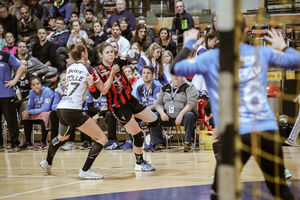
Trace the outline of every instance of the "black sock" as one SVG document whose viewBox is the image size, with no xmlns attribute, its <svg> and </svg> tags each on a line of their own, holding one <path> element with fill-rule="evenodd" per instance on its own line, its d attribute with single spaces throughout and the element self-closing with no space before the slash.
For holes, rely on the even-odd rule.
<svg viewBox="0 0 300 200">
<path fill-rule="evenodd" d="M 136 160 L 136 164 L 140 164 L 144 161 L 143 158 L 143 154 L 137 154 L 135 153 Z"/>
<path fill-rule="evenodd" d="M 52 142 L 50 142 L 50 143 L 47 155 L 47 158 L 46 159 L 49 165 L 52 165 L 52 162 L 55 155 L 57 151 L 65 142 L 66 141 L 58 141 L 54 146 Z"/>
<path fill-rule="evenodd" d="M 211 145 L 213 145 L 213 150 L 216 161 L 218 161 L 220 148 L 221 143 L 218 141 L 219 142 L 215 142 Z"/>
<path fill-rule="evenodd" d="M 103 148 L 103 145 L 97 142 L 95 142 L 92 146 L 90 150 L 86 161 L 82 169 L 83 171 L 87 171 L 91 166 L 96 158 Z"/>
</svg>

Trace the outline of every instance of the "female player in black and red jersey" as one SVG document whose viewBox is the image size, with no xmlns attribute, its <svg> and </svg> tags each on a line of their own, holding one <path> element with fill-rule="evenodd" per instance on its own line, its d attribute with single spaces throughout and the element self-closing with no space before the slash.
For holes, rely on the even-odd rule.
<svg viewBox="0 0 300 200">
<path fill-rule="evenodd" d="M 153 126 L 158 124 L 158 117 L 148 108 L 144 105 L 139 102 L 136 98 L 131 95 L 132 89 L 130 82 L 123 71 L 120 62 L 114 63 L 115 59 L 115 55 L 113 47 L 108 43 L 105 42 L 100 44 L 97 48 L 99 55 L 101 59 L 101 64 L 94 69 L 93 77 L 89 75 L 88 80 L 90 92 L 97 96 L 96 94 L 97 92 L 95 87 L 100 88 L 100 92 L 107 95 L 108 106 L 111 111 L 116 118 L 126 129 L 133 137 L 134 151 L 136 159 L 136 163 L 135 168 L 136 171 L 154 171 L 155 169 L 149 164 L 143 160 L 143 150 L 142 148 L 144 140 L 144 136 L 142 131 L 140 127 L 134 117 L 141 119 L 149 126 Z M 111 72 L 116 70 L 117 67 L 118 71 L 115 75 Z"/>
</svg>

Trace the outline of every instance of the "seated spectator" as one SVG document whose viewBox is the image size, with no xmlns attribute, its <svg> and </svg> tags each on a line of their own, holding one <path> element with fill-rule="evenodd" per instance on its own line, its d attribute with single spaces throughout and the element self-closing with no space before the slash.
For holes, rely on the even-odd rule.
<svg viewBox="0 0 300 200">
<path fill-rule="evenodd" d="M 92 0 L 83 0 L 80 6 L 80 19 L 83 20 L 85 19 L 86 10 L 91 10 L 93 13 L 93 17 L 97 12 L 97 8 L 96 1 Z M 101 20 L 100 18 L 99 20 Z"/>
<path fill-rule="evenodd" d="M 48 16 L 48 11 L 46 7 L 44 5 L 44 7 L 39 4 L 39 0 L 29 0 L 26 2 L 28 2 L 27 4 L 30 8 L 32 14 L 39 18 L 42 22 L 43 25 L 46 25 L 47 20 Z"/>
<path fill-rule="evenodd" d="M 12 0 L 12 4 L 10 5 L 9 10 L 8 8 L 10 14 L 14 16 L 16 16 L 16 17 L 19 21 L 21 18 L 20 12 L 20 8 L 24 5 L 22 0 Z"/>
<path fill-rule="evenodd" d="M 171 75 L 172 81 L 163 86 L 160 91 L 157 98 L 157 103 L 154 105 L 161 119 L 161 126 L 170 126 L 183 125 L 185 129 L 184 146 L 184 152 L 188 152 L 192 150 L 192 138 L 194 130 L 195 125 L 197 120 L 198 107 L 197 103 L 198 93 L 194 85 L 186 81 L 183 77 Z"/>
<path fill-rule="evenodd" d="M 68 22 L 67 28 L 70 32 L 72 29 L 72 22 L 77 20 L 81 21 L 81 19 L 79 17 L 79 13 L 74 11 L 71 13 L 71 16 L 69 24 Z"/>
<path fill-rule="evenodd" d="M 194 28 L 194 21 L 191 15 L 185 11 L 185 9 L 184 2 L 180 0 L 178 1 L 177 1 L 175 6 L 176 10 L 176 14 L 174 18 L 173 18 L 171 31 L 172 35 L 172 39 L 178 41 L 178 43 L 182 43 L 183 41 L 183 32 L 192 28 Z"/>
<path fill-rule="evenodd" d="M 31 134 L 33 126 L 36 123 L 41 124 L 42 135 L 42 139 L 40 143 L 34 147 L 36 151 L 37 150 L 41 150 L 47 147 L 46 143 L 48 131 L 50 128 L 50 110 L 54 95 L 53 91 L 50 89 L 41 85 L 41 80 L 37 77 L 30 77 L 30 85 L 32 89 L 29 94 L 29 102 L 26 110 L 22 114 L 22 119 L 24 127 L 25 137 L 25 142 L 19 148 L 32 148 L 33 144 L 31 142 Z"/>
<path fill-rule="evenodd" d="M 159 93 L 160 89 L 162 86 L 159 82 L 153 81 L 154 76 L 154 72 L 153 68 L 150 67 L 145 65 L 142 69 L 142 78 L 144 83 L 141 85 L 137 87 L 137 90 L 135 95 L 137 99 L 138 100 L 146 105 L 151 111 L 156 112 L 155 106 L 157 99 L 157 94 Z M 150 131 L 151 142 L 154 147 L 153 151 L 156 151 L 162 149 L 165 142 L 163 139 L 161 132 L 161 127 L 149 127 Z"/>
<path fill-rule="evenodd" d="M 154 70 L 154 79 L 159 81 L 162 85 L 166 84 L 168 82 L 166 77 L 164 73 L 163 65 L 162 50 L 161 46 L 156 43 L 152 43 L 154 44 L 151 44 L 147 51 L 145 56 L 142 56 L 138 64 L 138 70 L 141 75 L 141 69 L 146 65 L 152 67 Z"/>
<path fill-rule="evenodd" d="M 13 34 L 14 38 L 17 38 L 17 27 L 18 19 L 13 15 L 9 14 L 7 7 L 3 4 L 0 3 L 0 24 L 1 22 L 6 33 L 8 33 L 9 32 Z"/>
<path fill-rule="evenodd" d="M 15 101 L 15 105 L 19 115 L 21 116 L 21 113 L 25 110 L 26 110 L 28 102 L 30 87 L 29 79 L 30 76 L 28 72 L 28 64 L 26 60 L 20 60 L 20 61 L 25 67 L 23 72 L 21 76 L 19 81 L 16 83 L 15 88 L 17 100 Z"/>
<path fill-rule="evenodd" d="M 15 55 L 17 51 L 17 46 L 15 44 L 15 39 L 13 34 L 9 32 L 8 31 L 5 35 L 5 37 L 6 47 L 5 45 L 2 49 L 2 51 L 6 51 L 11 53 L 11 54 Z"/>
<path fill-rule="evenodd" d="M 0 22 L 0 49 L 2 49 L 5 45 L 6 47 L 5 36 L 5 31 L 2 24 Z"/>
<path fill-rule="evenodd" d="M 53 76 L 57 74 L 57 69 L 53 67 L 44 65 L 43 63 L 36 58 L 28 54 L 28 49 L 26 43 L 22 41 L 19 41 L 18 44 L 18 50 L 16 56 L 19 60 L 26 60 L 28 63 L 28 73 L 33 75 L 35 76 L 39 76 L 40 78 L 44 77 L 45 79 Z"/>
<path fill-rule="evenodd" d="M 157 41 L 156 40 L 157 36 L 153 28 L 149 28 L 146 23 L 146 18 L 142 16 L 141 16 L 137 18 L 137 24 L 142 24 L 146 26 L 147 37 L 148 36 L 150 38 L 151 42 Z"/>
<path fill-rule="evenodd" d="M 99 44 L 106 41 L 108 38 L 108 37 L 104 32 L 102 29 L 102 23 L 99 21 L 95 21 L 93 27 L 93 31 L 94 33 L 92 35 L 90 41 L 89 39 L 89 44 L 93 45 L 95 47 Z"/>
<path fill-rule="evenodd" d="M 55 47 L 65 47 L 68 41 L 70 34 L 70 32 L 65 28 L 65 24 L 63 18 L 61 17 L 59 17 L 55 19 L 55 22 L 56 30 L 48 35 L 47 39 L 52 42 L 57 46 Z"/>
<path fill-rule="evenodd" d="M 21 18 L 18 22 L 17 26 L 18 36 L 18 40 L 20 40 L 26 42 L 35 42 L 37 39 L 37 30 L 42 27 L 43 27 L 43 25 L 40 19 L 37 17 L 31 14 L 31 12 L 28 6 L 27 5 L 23 5 L 20 9 L 20 12 Z"/>
<path fill-rule="evenodd" d="M 110 44 L 112 46 L 116 57 L 120 56 L 124 56 L 121 54 L 120 55 L 118 43 L 115 41 L 111 41 Z"/>
<path fill-rule="evenodd" d="M 78 20 L 74 20 L 76 21 L 73 21 L 71 25 L 72 25 L 72 29 L 71 34 L 69 37 L 68 41 L 67 42 L 67 46 L 72 45 L 70 44 L 75 44 L 76 40 L 76 37 L 79 36 L 83 37 L 87 43 L 89 39 L 87 34 L 86 31 L 82 30 L 81 27 L 81 22 Z"/>
<path fill-rule="evenodd" d="M 172 54 L 174 58 L 177 54 L 177 44 L 172 40 L 170 32 L 168 28 L 164 27 L 162 27 L 159 32 L 159 35 L 158 44 L 162 46 L 163 50 L 163 51 L 168 50 L 172 53 Z"/>
<path fill-rule="evenodd" d="M 96 18 L 94 17 L 94 13 L 92 9 L 87 9 L 85 12 L 85 13 L 82 25 L 82 29 L 86 31 L 88 35 L 89 39 L 90 38 L 93 32 L 93 25 L 95 20 L 96 22 Z"/>
<path fill-rule="evenodd" d="M 135 84 L 138 79 L 139 78 L 134 75 L 134 71 L 130 65 L 129 65 L 124 68 L 124 72 L 126 75 L 132 86 Z"/>
<path fill-rule="evenodd" d="M 131 41 L 132 37 L 133 37 L 132 32 L 129 27 L 129 26 L 128 22 L 126 18 L 122 18 L 118 20 L 120 24 L 121 34 L 121 35 L 129 41 Z"/>
<path fill-rule="evenodd" d="M 163 59 L 164 73 L 169 83 L 171 81 L 170 66 L 172 62 L 173 64 L 173 56 L 171 52 L 167 50 L 163 52 Z"/>
<path fill-rule="evenodd" d="M 67 24 L 69 23 L 71 15 L 71 9 L 69 5 L 67 0 L 55 0 L 53 4 L 50 8 L 50 12 L 49 16 L 52 18 L 62 17 L 64 19 L 64 23 Z"/>
<path fill-rule="evenodd" d="M 46 39 L 47 37 L 47 33 L 45 28 L 39 28 L 37 33 L 39 41 L 34 44 L 32 48 L 32 56 L 35 57 L 45 65 L 48 66 L 52 66 L 56 67 L 56 46 L 51 42 Z"/>
<path fill-rule="evenodd" d="M 130 49 L 130 45 L 129 41 L 122 36 L 121 37 L 121 32 L 120 25 L 117 21 L 113 23 L 111 29 L 112 37 L 105 41 L 109 43 L 112 41 L 116 41 L 118 44 L 119 49 L 119 53 L 122 55 L 126 55 L 127 51 Z"/>
<path fill-rule="evenodd" d="M 129 26 L 131 31 L 134 31 L 136 28 L 136 21 L 135 17 L 132 13 L 127 10 L 126 9 L 126 1 L 124 0 L 116 0 L 116 6 L 117 12 L 111 15 L 108 19 L 104 27 L 104 31 L 108 34 L 110 34 L 112 30 L 112 27 L 113 23 L 117 21 L 122 18 L 126 18 L 128 21 Z"/>
<path fill-rule="evenodd" d="M 195 54 L 199 55 L 207 51 L 207 50 L 215 48 L 215 47 L 218 43 L 219 42 L 218 38 L 218 34 L 215 32 L 209 32 L 205 37 L 204 44 L 200 45 L 198 49 L 197 48 L 197 53 Z"/>
<path fill-rule="evenodd" d="M 49 35 L 56 30 L 56 22 L 55 24 L 56 19 L 54 18 L 49 18 L 47 23 L 48 23 L 46 27 L 45 28 L 47 32 L 47 37 Z"/>
<path fill-rule="evenodd" d="M 97 66 L 99 63 L 99 59 L 97 53 L 98 55 L 96 48 L 88 44 L 84 38 L 80 36 L 77 36 L 76 39 L 76 44 L 82 44 L 87 48 L 88 54 L 88 60 L 90 61 L 90 65 L 93 66 Z"/>
<path fill-rule="evenodd" d="M 146 27 L 146 26 L 142 24 L 138 24 L 136 28 L 135 33 L 131 41 L 131 45 L 132 44 L 136 42 L 141 46 L 143 51 L 146 52 L 149 47 L 153 42 L 152 43 L 152 39 L 149 38 L 147 34 Z"/>
</svg>

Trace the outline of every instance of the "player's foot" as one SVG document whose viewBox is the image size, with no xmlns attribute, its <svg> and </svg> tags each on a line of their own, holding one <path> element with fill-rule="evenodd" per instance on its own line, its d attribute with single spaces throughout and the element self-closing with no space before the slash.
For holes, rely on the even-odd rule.
<svg viewBox="0 0 300 200">
<path fill-rule="evenodd" d="M 291 172 L 286 168 L 285 167 L 284 174 L 285 172 L 285 177 L 286 179 L 290 179 L 292 176 Z"/>
<path fill-rule="evenodd" d="M 295 140 L 293 140 L 289 138 L 286 140 L 285 139 L 285 144 L 289 145 L 290 146 L 298 146 Z"/>
<path fill-rule="evenodd" d="M 45 172 L 50 175 L 51 175 L 51 171 L 52 165 L 49 165 L 47 161 L 45 160 L 43 160 L 40 164 L 40 165 Z"/>
<path fill-rule="evenodd" d="M 81 168 L 78 176 L 80 177 L 78 178 L 90 180 L 102 179 L 103 177 L 103 176 L 94 172 L 90 169 L 86 171 L 83 171 Z"/>
<path fill-rule="evenodd" d="M 144 161 L 140 164 L 136 164 L 135 167 L 135 171 L 155 171 L 155 168 L 151 166 L 151 165 L 146 162 L 148 161 Z"/>
</svg>

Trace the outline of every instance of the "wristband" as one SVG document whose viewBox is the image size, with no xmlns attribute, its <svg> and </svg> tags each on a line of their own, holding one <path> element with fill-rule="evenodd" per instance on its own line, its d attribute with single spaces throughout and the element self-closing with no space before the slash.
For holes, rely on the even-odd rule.
<svg viewBox="0 0 300 200">
<path fill-rule="evenodd" d="M 93 85 L 88 85 L 89 91 L 91 92 L 95 92 L 96 90 L 95 86 Z"/>
</svg>

